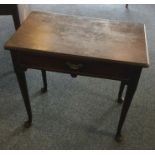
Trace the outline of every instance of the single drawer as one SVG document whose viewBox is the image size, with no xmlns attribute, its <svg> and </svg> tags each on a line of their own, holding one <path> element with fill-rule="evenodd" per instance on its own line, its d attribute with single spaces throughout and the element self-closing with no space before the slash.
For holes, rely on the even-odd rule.
<svg viewBox="0 0 155 155">
<path fill-rule="evenodd" d="M 20 59 L 17 60 L 21 62 L 18 64 L 22 64 L 23 67 L 29 68 L 40 69 L 44 69 L 50 71 L 60 72 L 67 73 L 74 75 L 81 75 L 97 77 L 101 77 L 105 78 L 118 80 L 127 79 L 133 74 L 134 70 L 134 69 L 131 65 L 119 64 L 121 63 L 108 62 L 99 60 L 95 60 L 90 58 L 82 58 L 74 56 L 75 57 L 65 56 L 58 56 L 38 54 L 27 53 L 23 54 L 24 53 L 20 54 L 19 55 Z"/>
</svg>

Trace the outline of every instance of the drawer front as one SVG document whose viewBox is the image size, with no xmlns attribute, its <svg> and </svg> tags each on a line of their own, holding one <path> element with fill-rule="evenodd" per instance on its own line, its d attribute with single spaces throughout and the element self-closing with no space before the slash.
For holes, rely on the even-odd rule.
<svg viewBox="0 0 155 155">
<path fill-rule="evenodd" d="M 44 69 L 50 71 L 60 72 L 78 75 L 83 75 L 96 77 L 100 77 L 117 80 L 128 79 L 133 73 L 133 67 L 117 63 L 113 63 L 97 61 L 89 59 L 74 58 L 62 57 L 45 55 L 33 54 L 26 54 L 19 55 L 20 59 L 18 59 L 22 65 L 24 67 L 29 68 L 40 69 Z"/>
</svg>

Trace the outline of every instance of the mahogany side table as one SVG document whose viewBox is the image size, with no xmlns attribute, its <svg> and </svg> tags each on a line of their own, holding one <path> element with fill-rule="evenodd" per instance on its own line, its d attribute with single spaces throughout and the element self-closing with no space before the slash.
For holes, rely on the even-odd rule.
<svg viewBox="0 0 155 155">
<path fill-rule="evenodd" d="M 115 138 L 117 141 L 121 141 L 121 130 L 129 108 L 138 84 L 142 69 L 149 66 L 149 62 L 147 44 L 145 26 L 144 24 L 122 22 L 120 21 L 113 21 L 94 18 L 85 17 L 71 16 L 53 13 L 32 12 L 17 31 L 6 44 L 5 48 L 10 50 L 12 57 L 17 78 L 24 101 L 28 116 L 28 120 L 25 124 L 26 128 L 30 126 L 32 122 L 32 115 L 26 80 L 25 75 L 25 71 L 29 68 L 45 70 L 57 72 L 68 73 L 74 77 L 78 75 L 97 77 L 122 81 L 118 95 L 118 102 L 122 103 L 122 109 Z M 122 98 L 122 93 L 126 84 L 127 86 L 126 94 L 124 100 Z M 46 75 L 44 76 L 44 93 L 47 89 Z"/>
</svg>

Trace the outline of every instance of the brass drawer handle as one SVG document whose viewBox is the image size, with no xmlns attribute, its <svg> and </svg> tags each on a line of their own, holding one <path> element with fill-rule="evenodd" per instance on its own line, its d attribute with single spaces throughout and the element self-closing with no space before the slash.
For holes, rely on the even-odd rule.
<svg viewBox="0 0 155 155">
<path fill-rule="evenodd" d="M 70 62 L 66 62 L 66 64 L 70 69 L 74 70 L 78 70 L 83 67 L 83 64 L 75 64 Z"/>
</svg>

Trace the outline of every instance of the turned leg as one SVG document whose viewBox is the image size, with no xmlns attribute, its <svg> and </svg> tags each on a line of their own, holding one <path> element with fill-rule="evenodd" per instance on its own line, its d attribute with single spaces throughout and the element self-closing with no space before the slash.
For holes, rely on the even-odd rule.
<svg viewBox="0 0 155 155">
<path fill-rule="evenodd" d="M 128 4 L 127 4 L 125 6 L 128 10 Z"/>
<path fill-rule="evenodd" d="M 15 70 L 17 78 L 19 85 L 24 101 L 24 102 L 28 116 L 28 120 L 26 121 L 24 125 L 26 126 L 24 127 L 30 127 L 32 123 L 32 114 L 30 102 L 28 92 L 26 79 L 25 75 L 25 71 L 21 69 L 17 68 L 15 69 L 17 70 Z"/>
<path fill-rule="evenodd" d="M 123 105 L 120 118 L 118 126 L 117 131 L 115 138 L 116 141 L 120 142 L 121 140 L 121 133 L 122 127 L 123 125 L 128 111 L 132 100 L 137 87 L 141 71 L 140 69 L 133 78 L 129 81 L 127 85 L 127 89 L 124 102 Z"/>
<path fill-rule="evenodd" d="M 45 70 L 41 70 L 42 74 L 43 84 L 43 88 L 41 90 L 42 94 L 43 93 L 47 92 L 47 82 L 46 71 Z"/>
<path fill-rule="evenodd" d="M 119 90 L 117 102 L 121 104 L 122 103 L 124 102 L 124 98 L 122 97 L 123 91 L 125 87 L 126 84 L 123 80 L 120 85 L 120 89 Z"/>
</svg>

